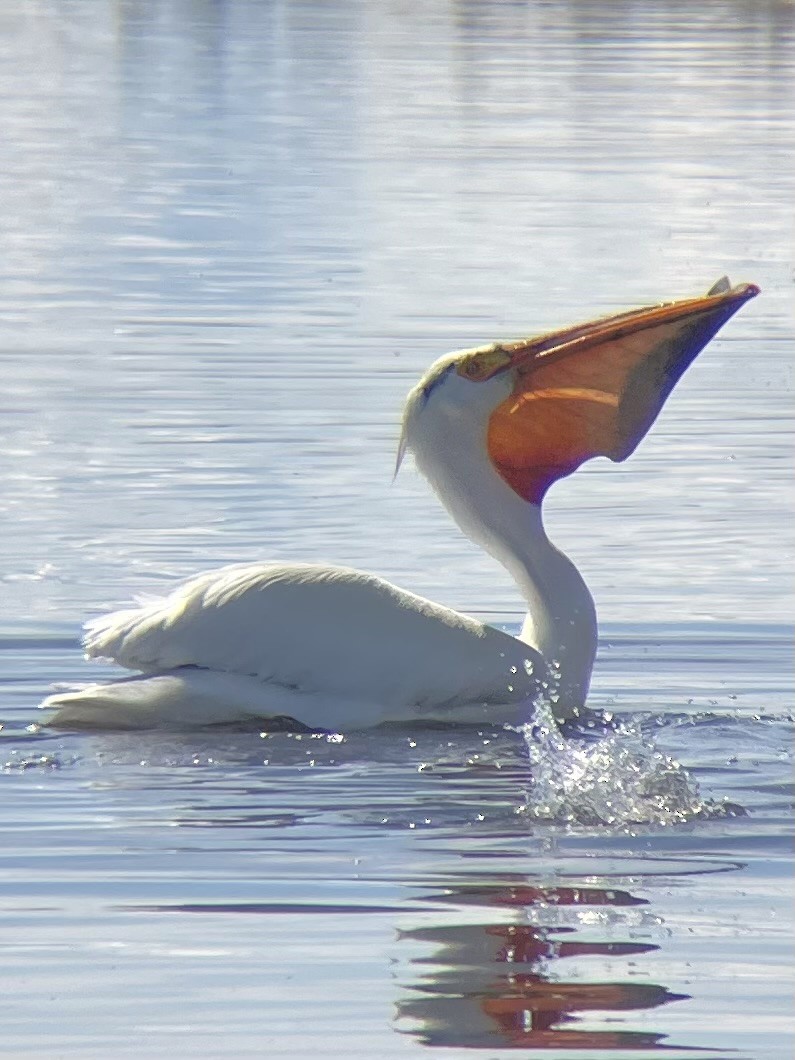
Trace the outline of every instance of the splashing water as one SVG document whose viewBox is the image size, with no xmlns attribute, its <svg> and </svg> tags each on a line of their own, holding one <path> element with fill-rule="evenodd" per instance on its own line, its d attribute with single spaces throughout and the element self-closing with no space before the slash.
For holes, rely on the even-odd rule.
<svg viewBox="0 0 795 1060">
<path fill-rule="evenodd" d="M 599 739 L 564 737 L 554 719 L 549 704 L 541 704 L 536 707 L 534 720 L 520 729 L 527 743 L 532 779 L 526 802 L 518 811 L 534 819 L 564 824 L 624 826 L 638 824 L 674 825 L 697 818 L 733 815 L 741 808 L 703 798 L 696 783 L 676 760 L 656 749 L 652 741 L 630 723 L 621 723 Z"/>
</svg>

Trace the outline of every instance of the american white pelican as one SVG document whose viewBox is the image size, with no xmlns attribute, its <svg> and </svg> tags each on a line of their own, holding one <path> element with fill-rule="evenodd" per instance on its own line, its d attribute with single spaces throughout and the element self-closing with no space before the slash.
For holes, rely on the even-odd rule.
<svg viewBox="0 0 795 1060">
<path fill-rule="evenodd" d="M 49 725 L 73 728 L 190 728 L 221 724 L 274 722 L 343 731 L 395 720 L 523 724 L 537 695 L 546 694 L 559 717 L 570 716 L 585 703 L 596 649 L 597 629 L 593 600 L 575 565 L 548 540 L 542 524 L 542 501 L 549 486 L 598 454 L 623 462 L 645 436 L 679 377 L 716 332 L 759 288 L 749 284 L 732 288 L 724 277 L 706 296 L 639 309 L 536 337 L 449 354 L 436 362 L 407 396 L 398 460 L 410 448 L 419 468 L 462 531 L 505 565 L 527 602 L 528 612 L 519 639 L 355 569 L 305 564 L 249 563 L 198 574 L 163 598 L 89 621 L 84 638 L 86 657 L 109 658 L 137 675 L 48 697 L 42 706 L 57 709 Z"/>
</svg>

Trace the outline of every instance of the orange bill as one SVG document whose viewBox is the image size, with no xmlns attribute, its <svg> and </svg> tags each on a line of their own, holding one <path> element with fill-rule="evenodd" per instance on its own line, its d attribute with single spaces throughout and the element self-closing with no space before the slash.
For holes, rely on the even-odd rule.
<svg viewBox="0 0 795 1060">
<path fill-rule="evenodd" d="M 544 336 L 500 347 L 509 357 L 515 380 L 514 392 L 490 415 L 487 441 L 490 458 L 501 476 L 519 495 L 534 503 L 540 503 L 551 483 L 574 472 L 585 461 L 601 455 L 618 462 L 627 459 L 647 433 L 679 378 L 721 327 L 746 301 L 760 293 L 755 285 L 747 284 L 732 288 L 722 280 L 704 297 L 635 310 Z"/>
</svg>

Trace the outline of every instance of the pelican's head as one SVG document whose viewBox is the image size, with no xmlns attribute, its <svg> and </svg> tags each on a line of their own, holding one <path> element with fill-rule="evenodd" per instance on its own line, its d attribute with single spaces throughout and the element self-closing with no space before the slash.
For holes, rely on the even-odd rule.
<svg viewBox="0 0 795 1060">
<path fill-rule="evenodd" d="M 598 454 L 621 462 L 633 452 L 657 417 L 674 385 L 706 344 L 745 301 L 760 293 L 757 287 L 748 283 L 732 288 L 724 277 L 703 297 L 634 310 L 537 337 L 448 354 L 435 362 L 406 398 L 398 466 L 407 447 L 413 451 L 419 468 L 441 492 L 446 476 L 458 490 L 467 490 L 467 475 L 494 474 L 520 498 L 539 506 L 549 486 Z"/>
</svg>

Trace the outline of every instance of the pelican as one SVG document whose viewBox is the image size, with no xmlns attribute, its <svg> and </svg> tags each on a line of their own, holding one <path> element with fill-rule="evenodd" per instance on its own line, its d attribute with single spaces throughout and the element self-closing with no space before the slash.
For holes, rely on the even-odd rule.
<svg viewBox="0 0 795 1060">
<path fill-rule="evenodd" d="M 527 604 L 527 615 L 518 638 L 361 571 L 308 563 L 247 563 L 198 574 L 165 596 L 87 622 L 84 637 L 85 657 L 111 659 L 134 675 L 49 696 L 41 706 L 56 711 L 47 724 L 62 728 L 189 729 L 229 723 L 345 731 L 394 722 L 524 724 L 541 696 L 561 719 L 573 716 L 585 705 L 597 644 L 596 612 L 590 592 L 573 562 L 551 543 L 544 530 L 541 505 L 550 486 L 599 454 L 619 463 L 631 455 L 650 428 L 678 379 L 725 322 L 760 290 L 750 283 L 732 287 L 724 276 L 704 296 L 642 308 L 530 338 L 451 353 L 436 361 L 409 393 L 404 408 L 397 466 L 407 450 L 461 530 L 506 567 Z"/>
</svg>

